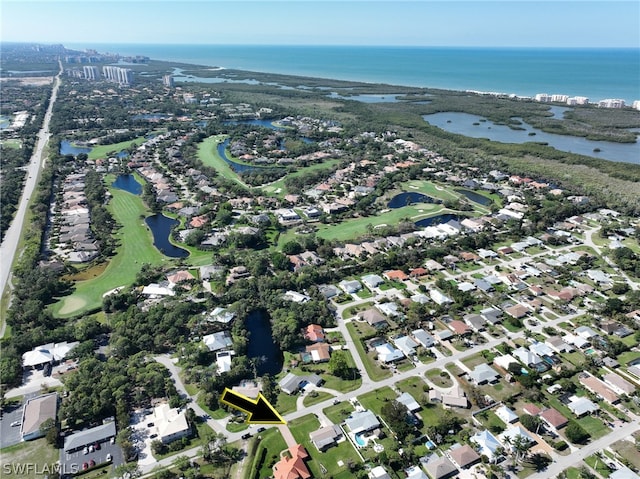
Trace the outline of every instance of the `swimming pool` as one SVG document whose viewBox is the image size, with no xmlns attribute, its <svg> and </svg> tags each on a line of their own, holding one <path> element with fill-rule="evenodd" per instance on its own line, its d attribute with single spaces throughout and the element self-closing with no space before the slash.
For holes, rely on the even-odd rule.
<svg viewBox="0 0 640 479">
<path fill-rule="evenodd" d="M 361 434 L 355 434 L 354 437 L 354 439 L 357 445 L 361 447 L 365 447 L 367 443 L 367 440 L 364 439 Z"/>
</svg>

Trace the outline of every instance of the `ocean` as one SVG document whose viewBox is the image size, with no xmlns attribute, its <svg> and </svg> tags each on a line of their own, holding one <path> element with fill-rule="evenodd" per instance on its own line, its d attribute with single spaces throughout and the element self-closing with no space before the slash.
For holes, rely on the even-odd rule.
<svg viewBox="0 0 640 479">
<path fill-rule="evenodd" d="M 436 47 L 332 46 L 304 46 L 149 44 L 67 44 L 66 47 L 81 50 L 92 48 L 104 53 L 109 52 L 124 55 L 144 55 L 153 59 L 252 71 L 387 84 L 455 90 L 472 90 L 532 96 L 538 93 L 559 94 L 588 97 L 592 103 L 607 98 L 621 98 L 628 104 L 640 99 L 640 49 L 548 48 L 480 48 Z"/>
</svg>

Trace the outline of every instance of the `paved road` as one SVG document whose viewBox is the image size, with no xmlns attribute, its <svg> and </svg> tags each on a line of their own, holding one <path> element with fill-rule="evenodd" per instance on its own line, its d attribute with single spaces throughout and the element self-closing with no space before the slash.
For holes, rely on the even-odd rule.
<svg viewBox="0 0 640 479">
<path fill-rule="evenodd" d="M 43 154 L 51 135 L 48 128 L 52 116 L 52 112 L 57 96 L 60 84 L 60 77 L 64 69 L 60 63 L 60 71 L 54 80 L 52 93 L 42 126 L 37 136 L 37 142 L 27 169 L 27 176 L 21 198 L 14 218 L 6 233 L 0 248 L 0 293 L 4 292 L 9 282 L 11 267 L 15 257 L 25 219 L 29 201 L 38 181 L 39 173 L 47 157 Z M 5 325 L 3 321 L 0 331 L 0 337 L 4 337 Z"/>
</svg>

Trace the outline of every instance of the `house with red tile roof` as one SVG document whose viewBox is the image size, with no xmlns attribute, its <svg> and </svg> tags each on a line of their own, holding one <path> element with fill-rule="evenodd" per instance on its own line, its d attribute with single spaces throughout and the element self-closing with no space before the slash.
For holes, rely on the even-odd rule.
<svg viewBox="0 0 640 479">
<path fill-rule="evenodd" d="M 557 430 L 563 427 L 568 423 L 568 419 L 563 416 L 560 412 L 553 408 L 547 408 L 539 414 L 539 417 L 550 427 Z"/>
<path fill-rule="evenodd" d="M 449 327 L 455 334 L 462 335 L 468 334 L 472 332 L 471 328 L 466 324 L 462 321 L 458 320 L 452 320 L 448 325 Z"/>
<path fill-rule="evenodd" d="M 323 329 L 320 325 L 314 324 L 310 324 L 305 328 L 304 337 L 308 340 L 312 342 L 324 342 L 325 336 Z"/>
<path fill-rule="evenodd" d="M 409 277 L 409 276 L 401 270 L 392 270 L 384 273 L 383 272 L 383 277 L 391 281 L 404 281 L 410 278 Z"/>
<path fill-rule="evenodd" d="M 287 450 L 281 453 L 281 459 L 273 467 L 273 475 L 274 479 L 307 479 L 312 477 L 304 461 L 308 457 L 308 453 L 302 445 L 298 444 L 291 447 Z"/>
</svg>

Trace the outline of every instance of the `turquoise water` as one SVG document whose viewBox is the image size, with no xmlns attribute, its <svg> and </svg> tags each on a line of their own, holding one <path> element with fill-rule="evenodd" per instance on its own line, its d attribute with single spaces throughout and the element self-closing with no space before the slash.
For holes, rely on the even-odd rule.
<svg viewBox="0 0 640 479">
<path fill-rule="evenodd" d="M 501 48 L 334 46 L 261 46 L 227 45 L 67 44 L 68 48 L 94 48 L 102 52 L 114 52 L 126 55 L 145 55 L 154 59 L 253 71 L 409 86 L 462 90 L 493 91 L 528 96 L 538 93 L 563 94 L 588 97 L 592 102 L 607 98 L 622 98 L 628 103 L 640 99 L 640 49 L 546 48 Z"/>
<path fill-rule="evenodd" d="M 361 434 L 356 434 L 355 437 L 355 443 L 362 447 L 366 446 L 367 442 L 363 439 L 362 440 Z"/>
</svg>

